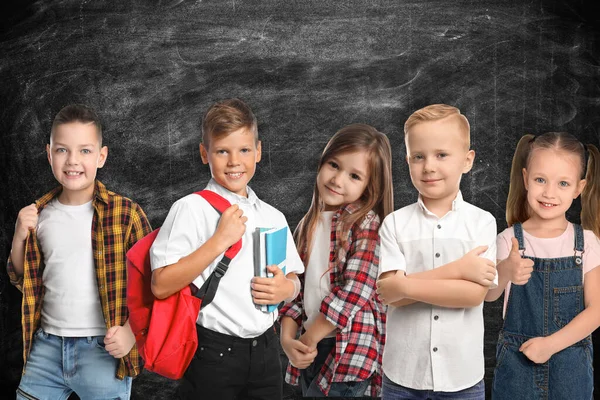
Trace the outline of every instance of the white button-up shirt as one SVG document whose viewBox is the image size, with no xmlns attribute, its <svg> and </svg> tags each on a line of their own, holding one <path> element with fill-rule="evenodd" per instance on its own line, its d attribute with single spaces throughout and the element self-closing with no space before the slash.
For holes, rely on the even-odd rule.
<svg viewBox="0 0 600 400">
<path fill-rule="evenodd" d="M 273 207 L 260 200 L 251 189 L 247 186 L 248 198 L 239 196 L 227 190 L 211 179 L 206 188 L 221 195 L 232 204 L 237 204 L 243 211 L 243 215 L 247 217 L 246 230 L 242 238 L 242 248 L 230 264 L 227 272 L 221 280 L 213 301 L 200 311 L 197 323 L 206 328 L 222 333 L 244 338 L 256 337 L 271 327 L 277 317 L 277 311 L 265 313 L 256 308 L 251 295 L 251 281 L 254 276 L 253 233 L 257 227 L 268 228 L 279 228 L 288 225 L 284 215 Z M 213 235 L 217 227 L 220 216 L 203 197 L 191 193 L 174 203 L 150 250 L 152 270 L 176 263 L 197 249 Z M 286 273 L 304 273 L 304 267 L 297 252 L 293 239 L 288 227 L 288 233 L 286 255 Z M 224 254 L 220 254 L 193 282 L 199 289 L 210 275 Z"/>
<path fill-rule="evenodd" d="M 484 375 L 483 341 L 484 337 L 483 304 L 472 308 L 446 308 L 419 302 L 408 306 L 398 308 L 390 306 L 387 312 L 387 338 L 383 356 L 383 370 L 387 377 L 397 384 L 414 389 L 454 392 L 468 388 L 479 382 Z M 491 214 L 464 201 L 459 191 L 449 212 L 440 219 L 427 209 L 419 196 L 418 202 L 396 211 L 386 217 L 380 229 L 381 251 L 379 274 L 389 271 L 404 270 L 408 275 L 437 268 L 458 259 L 477 246 L 488 245 L 488 250 L 481 256 L 496 262 L 496 220 Z"/>
</svg>

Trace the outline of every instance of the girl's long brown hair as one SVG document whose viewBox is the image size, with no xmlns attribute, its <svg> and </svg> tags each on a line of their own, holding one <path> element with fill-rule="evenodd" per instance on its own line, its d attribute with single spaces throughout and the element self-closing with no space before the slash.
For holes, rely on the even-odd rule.
<svg viewBox="0 0 600 400">
<path fill-rule="evenodd" d="M 531 212 L 527 200 L 527 194 L 522 173 L 523 168 L 527 168 L 532 152 L 536 149 L 552 149 L 573 154 L 579 157 L 581 169 L 581 180 L 585 173 L 586 185 L 581 195 L 581 223 L 584 228 L 591 230 L 600 237 L 600 216 L 599 212 L 600 202 L 600 159 L 600 153 L 594 145 L 587 145 L 588 154 L 587 171 L 586 173 L 586 148 L 576 137 L 564 132 L 548 132 L 536 137 L 530 134 L 525 135 L 520 139 L 513 157 L 510 178 L 510 185 L 506 208 L 506 220 L 509 226 L 518 222 L 522 223 L 529 219 Z"/>
<path fill-rule="evenodd" d="M 391 159 L 391 147 L 387 136 L 367 124 L 353 124 L 340 129 L 328 142 L 320 158 L 317 173 L 321 170 L 322 166 L 333 157 L 342 154 L 366 150 L 368 157 L 368 170 L 369 176 L 367 185 L 359 201 L 359 208 L 351 214 L 342 215 L 343 232 L 347 232 L 354 224 L 363 220 L 370 210 L 374 210 L 382 221 L 393 209 L 393 193 Z M 297 247 L 300 253 L 305 252 L 305 264 L 307 264 L 311 249 L 312 237 L 324 205 L 315 182 L 311 205 L 308 211 L 299 224 L 294 234 Z"/>
</svg>

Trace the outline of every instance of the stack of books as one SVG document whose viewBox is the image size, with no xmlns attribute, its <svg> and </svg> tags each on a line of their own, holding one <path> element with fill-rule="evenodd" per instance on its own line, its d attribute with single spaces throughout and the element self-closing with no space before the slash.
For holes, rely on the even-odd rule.
<svg viewBox="0 0 600 400">
<path fill-rule="evenodd" d="M 257 228 L 253 234 L 255 276 L 264 277 L 271 277 L 274 275 L 266 270 L 267 265 L 277 265 L 286 275 L 286 254 L 288 231 L 286 226 L 280 228 Z M 256 308 L 266 313 L 270 313 L 277 309 L 277 304 L 271 305 L 256 305 Z"/>
</svg>

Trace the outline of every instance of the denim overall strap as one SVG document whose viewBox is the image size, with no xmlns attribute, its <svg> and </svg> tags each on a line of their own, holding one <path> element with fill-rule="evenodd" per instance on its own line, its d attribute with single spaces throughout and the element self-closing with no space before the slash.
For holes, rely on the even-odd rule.
<svg viewBox="0 0 600 400">
<path fill-rule="evenodd" d="M 521 223 L 515 223 L 513 226 L 513 230 L 515 237 L 518 241 L 519 246 L 519 250 L 522 254 L 523 253 L 525 249 L 522 225 Z"/>
<path fill-rule="evenodd" d="M 584 237 L 583 228 L 578 224 L 573 224 L 575 232 L 574 238 L 575 236 L 574 250 L 575 264 L 578 266 L 582 266 L 583 262 L 584 244 Z"/>
</svg>

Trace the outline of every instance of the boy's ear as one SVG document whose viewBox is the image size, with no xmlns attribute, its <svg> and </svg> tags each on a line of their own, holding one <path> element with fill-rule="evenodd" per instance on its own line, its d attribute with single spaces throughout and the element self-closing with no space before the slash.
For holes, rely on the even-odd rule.
<svg viewBox="0 0 600 400">
<path fill-rule="evenodd" d="M 528 190 L 528 174 L 526 168 L 523 168 L 522 171 L 523 181 L 525 189 L 526 190 Z"/>
<path fill-rule="evenodd" d="M 257 144 L 256 153 L 256 158 L 255 162 L 257 163 L 261 161 L 262 156 L 261 141 L 259 140 Z"/>
<path fill-rule="evenodd" d="M 103 146 L 100 150 L 99 157 L 97 164 L 97 168 L 102 168 L 104 165 L 106 161 L 108 154 L 108 150 L 107 146 Z"/>
<path fill-rule="evenodd" d="M 47 144 L 46 147 L 47 158 L 49 163 L 51 164 L 51 153 L 50 144 Z"/>
<path fill-rule="evenodd" d="M 576 199 L 583 191 L 586 185 L 587 181 L 585 179 L 581 179 L 583 180 L 580 180 L 577 186 L 578 186 L 573 198 Z"/>
<path fill-rule="evenodd" d="M 463 170 L 463 173 L 465 173 L 469 172 L 472 168 L 475 156 L 475 151 L 473 150 L 469 150 L 466 154 L 465 162 Z"/>
<path fill-rule="evenodd" d="M 199 148 L 201 159 L 203 164 L 208 164 L 208 157 L 207 150 L 203 145 L 202 143 L 199 144 Z"/>
</svg>

